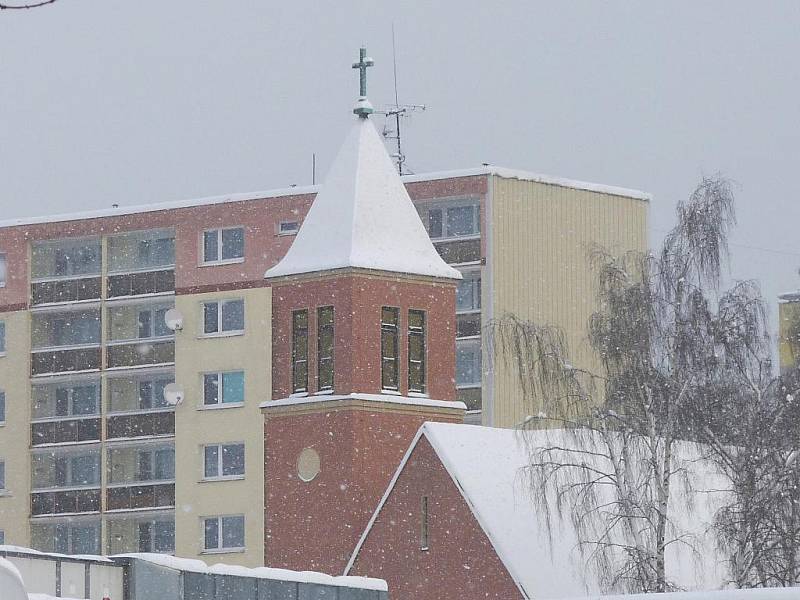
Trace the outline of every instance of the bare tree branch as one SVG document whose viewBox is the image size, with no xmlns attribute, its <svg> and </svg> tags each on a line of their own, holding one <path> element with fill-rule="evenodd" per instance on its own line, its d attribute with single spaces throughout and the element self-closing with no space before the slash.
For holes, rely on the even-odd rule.
<svg viewBox="0 0 800 600">
<path fill-rule="evenodd" d="M 0 10 L 23 10 L 41 7 L 47 5 L 55 3 L 58 0 L 42 0 L 38 2 L 21 5 L 11 5 L 4 3 L 0 3 Z"/>
</svg>

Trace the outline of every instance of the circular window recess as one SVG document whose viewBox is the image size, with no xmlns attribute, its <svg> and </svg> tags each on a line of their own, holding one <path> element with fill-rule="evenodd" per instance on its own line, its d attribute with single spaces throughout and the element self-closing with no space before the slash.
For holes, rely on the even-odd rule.
<svg viewBox="0 0 800 600">
<path fill-rule="evenodd" d="M 298 456 L 297 465 L 297 470 L 299 478 L 305 482 L 311 482 L 320 472 L 320 466 L 321 464 L 320 457 L 316 450 L 309 448 L 304 448 Z"/>
</svg>

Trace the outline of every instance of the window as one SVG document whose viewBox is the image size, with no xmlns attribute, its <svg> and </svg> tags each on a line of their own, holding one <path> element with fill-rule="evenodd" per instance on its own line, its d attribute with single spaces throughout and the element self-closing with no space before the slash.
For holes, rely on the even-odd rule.
<svg viewBox="0 0 800 600">
<path fill-rule="evenodd" d="M 481 278 L 480 271 L 467 271 L 462 273 L 463 279 L 459 282 L 456 293 L 456 312 L 464 312 L 480 310 L 481 306 Z"/>
<path fill-rule="evenodd" d="M 381 367 L 382 389 L 387 390 L 397 390 L 399 380 L 398 367 L 399 359 L 398 355 L 399 347 L 399 308 L 383 307 L 381 315 Z"/>
<path fill-rule="evenodd" d="M 203 404 L 206 406 L 230 404 L 240 404 L 244 402 L 244 371 L 212 373 L 203 375 Z"/>
<path fill-rule="evenodd" d="M 318 360 L 317 387 L 318 391 L 333 390 L 334 374 L 334 309 L 331 305 L 326 307 L 321 307 L 317 309 L 317 332 Z"/>
<path fill-rule="evenodd" d="M 77 276 L 99 275 L 101 270 L 101 251 L 99 238 L 90 238 L 86 239 L 70 239 L 51 241 L 35 242 L 32 247 L 31 263 L 31 277 L 35 280 L 65 278 Z"/>
<path fill-rule="evenodd" d="M 4 545 L 5 543 L 4 531 L 2 530 L 0 530 L 0 545 Z"/>
<path fill-rule="evenodd" d="M 110 273 L 126 273 L 165 269 L 174 266 L 175 260 L 175 238 L 174 231 L 170 229 L 160 230 L 134 231 L 113 236 L 108 239 L 108 264 Z"/>
<path fill-rule="evenodd" d="M 209 335 L 225 333 L 240 333 L 244 331 L 244 300 L 240 299 L 233 299 L 231 300 L 226 300 L 203 303 L 203 330 L 204 334 Z"/>
<path fill-rule="evenodd" d="M 421 518 L 420 541 L 420 550 L 429 550 L 429 521 L 428 498 L 427 496 L 423 496 L 421 500 Z"/>
<path fill-rule="evenodd" d="M 203 527 L 204 551 L 241 550 L 245 548 L 244 539 L 244 516 L 223 516 L 221 517 L 209 517 L 203 519 Z"/>
<path fill-rule="evenodd" d="M 165 553 L 170 554 L 174 552 L 175 544 L 175 526 L 174 521 L 147 521 L 138 523 L 138 552 L 144 552 Z"/>
<path fill-rule="evenodd" d="M 5 253 L 0 253 L 0 288 L 5 287 L 7 278 L 7 259 Z"/>
<path fill-rule="evenodd" d="M 158 307 L 138 311 L 138 336 L 140 339 L 154 337 L 163 337 L 172 335 L 173 333 L 166 325 L 165 317 L 168 307 Z"/>
<path fill-rule="evenodd" d="M 32 415 L 34 419 L 95 415 L 99 413 L 100 381 L 84 381 L 78 382 L 69 382 L 54 384 L 37 385 L 32 388 L 33 396 L 33 408 Z"/>
<path fill-rule="evenodd" d="M 219 229 L 204 231 L 203 236 L 203 263 L 207 264 L 231 262 L 238 262 L 242 260 L 244 256 L 244 229 L 240 227 L 234 228 Z"/>
<path fill-rule="evenodd" d="M 480 217 L 479 204 L 475 202 L 462 202 L 454 205 L 435 207 L 428 209 L 427 218 L 428 234 L 433 239 L 450 238 L 479 235 L 480 231 Z"/>
<path fill-rule="evenodd" d="M 278 226 L 278 235 L 296 235 L 299 230 L 300 226 L 299 221 L 281 221 Z"/>
<path fill-rule="evenodd" d="M 164 396 L 164 390 L 167 385 L 173 382 L 174 377 L 169 378 L 148 380 L 139 380 L 138 387 L 139 392 L 138 397 L 140 410 L 146 410 L 154 408 L 163 408 L 169 406 Z"/>
<path fill-rule="evenodd" d="M 5 392 L 0 389 L 0 423 L 5 423 L 6 417 Z"/>
<path fill-rule="evenodd" d="M 293 376 L 292 393 L 298 393 L 306 392 L 308 388 L 308 310 L 299 310 L 292 313 L 292 372 Z"/>
<path fill-rule="evenodd" d="M 167 481 L 175 479 L 175 465 L 174 448 L 170 447 L 151 450 L 149 449 L 138 451 L 138 456 L 136 477 L 135 481 Z"/>
<path fill-rule="evenodd" d="M 101 333 L 101 321 L 100 310 L 84 310 L 53 313 L 33 313 L 31 322 L 32 328 L 31 335 L 33 348 L 39 348 L 89 345 L 96 345 L 100 343 Z"/>
<path fill-rule="evenodd" d="M 0 321 L 0 356 L 5 355 L 6 353 L 6 329 L 4 321 Z"/>
<path fill-rule="evenodd" d="M 245 464 L 244 443 L 238 443 L 236 444 L 222 444 L 208 445 L 204 447 L 204 479 L 238 478 L 244 476 L 245 470 Z"/>
<path fill-rule="evenodd" d="M 408 317 L 408 392 L 425 393 L 426 389 L 425 381 L 426 373 L 426 365 L 425 361 L 426 347 L 426 319 L 424 311 L 416 310 L 409 310 Z"/>
<path fill-rule="evenodd" d="M 466 340 L 457 340 L 456 345 L 456 383 L 457 387 L 473 387 L 481 385 L 481 354 L 480 339 L 468 339 Z"/>
<path fill-rule="evenodd" d="M 56 552 L 64 554 L 100 554 L 100 524 L 99 519 L 75 519 L 68 522 L 57 523 L 31 523 L 31 544 L 38 550 L 49 552 Z"/>
<path fill-rule="evenodd" d="M 0 460 L 0 492 L 2 492 L 6 490 L 5 479 L 5 462 L 2 460 Z"/>
<path fill-rule="evenodd" d="M 53 450 L 49 452 L 38 452 L 32 455 L 31 459 L 32 475 L 32 488 L 35 490 L 65 487 L 96 486 L 100 484 L 100 453 L 95 450 L 78 452 Z"/>
</svg>

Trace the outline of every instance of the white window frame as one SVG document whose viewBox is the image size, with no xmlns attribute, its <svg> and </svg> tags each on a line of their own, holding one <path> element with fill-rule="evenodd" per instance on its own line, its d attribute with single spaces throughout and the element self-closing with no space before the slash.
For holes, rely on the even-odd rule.
<svg viewBox="0 0 800 600">
<path fill-rule="evenodd" d="M 456 380 L 456 389 L 472 389 L 481 388 L 483 383 L 483 346 L 481 336 L 469 336 L 471 337 L 458 338 L 456 341 L 456 379 L 458 374 L 458 347 L 460 343 L 463 345 L 470 345 L 477 344 L 478 347 L 481 353 L 481 363 L 478 368 L 478 370 L 480 377 L 480 381 L 476 383 L 458 383 Z"/>
<path fill-rule="evenodd" d="M 429 216 L 430 210 L 442 210 L 442 235 L 439 237 L 431 237 L 431 241 L 438 242 L 460 240 L 466 240 L 480 238 L 481 234 L 481 220 L 480 199 L 475 197 L 468 198 L 456 198 L 448 200 L 438 200 L 434 202 L 424 203 L 420 205 L 424 212 L 424 217 L 423 221 L 426 229 L 430 237 L 430 223 Z M 447 210 L 453 208 L 461 208 L 463 207 L 472 207 L 475 209 L 473 215 L 474 232 L 470 234 L 458 235 L 450 235 L 447 226 Z"/>
<path fill-rule="evenodd" d="M 0 252 L 0 288 L 6 288 L 6 281 L 8 277 L 8 267 L 7 254 L 4 252 Z"/>
<path fill-rule="evenodd" d="M 216 266 L 221 265 L 242 263 L 245 259 L 246 247 L 246 238 L 245 240 L 246 228 L 242 225 L 208 229 L 202 231 L 200 237 L 200 266 Z M 234 258 L 226 259 L 221 258 L 222 254 L 222 247 L 223 231 L 237 230 L 235 229 L 242 229 L 242 256 Z M 217 242 L 217 258 L 213 260 L 207 260 L 205 254 L 205 239 L 206 233 L 216 232 Z"/>
<path fill-rule="evenodd" d="M 31 422 L 43 422 L 69 420 L 90 419 L 96 418 L 101 415 L 102 393 L 102 385 L 100 380 L 96 377 L 90 378 L 60 380 L 68 391 L 68 414 L 43 417 L 34 416 L 33 411 L 35 404 L 32 398 L 31 405 Z M 92 384 L 95 388 L 95 410 L 93 413 L 76 415 L 74 409 L 74 404 L 75 400 L 74 395 L 74 387 L 87 387 Z M 58 385 L 58 383 L 45 384 L 48 385 Z"/>
<path fill-rule="evenodd" d="M 242 335 L 245 333 L 246 321 L 246 317 L 245 312 L 246 308 L 244 298 L 240 297 L 236 298 L 231 298 L 216 300 L 210 300 L 201 302 L 199 338 L 229 337 Z M 242 313 L 243 325 L 242 329 L 230 330 L 222 330 L 223 320 L 223 305 L 233 302 L 242 302 Z M 205 330 L 205 307 L 212 304 L 217 304 L 217 331 L 208 333 Z"/>
<path fill-rule="evenodd" d="M 201 373 L 201 396 L 199 409 L 204 410 L 217 410 L 226 408 L 239 407 L 244 406 L 245 402 L 245 397 L 241 401 L 231 402 L 224 402 L 224 375 L 235 373 L 242 373 L 243 397 L 246 393 L 246 387 L 245 372 L 243 368 L 238 370 L 218 371 L 205 372 Z M 205 378 L 210 375 L 217 375 L 218 385 L 217 403 L 213 404 L 205 404 Z"/>
<path fill-rule="evenodd" d="M 244 454 L 245 450 L 245 443 L 243 442 L 235 442 L 208 444 L 202 445 L 202 477 L 201 481 L 218 481 L 241 480 L 245 479 L 246 467 L 246 458 Z M 245 462 L 243 465 L 243 472 L 239 474 L 223 475 L 223 466 L 224 462 L 223 457 L 224 456 L 223 449 L 224 446 L 242 446 L 243 458 Z M 217 447 L 217 475 L 207 475 L 205 471 L 206 461 L 206 449 Z"/>
<path fill-rule="evenodd" d="M 456 304 L 456 314 L 472 314 L 481 312 L 482 304 L 481 293 L 482 295 L 482 274 L 480 268 L 469 268 L 467 269 L 460 269 L 463 278 L 461 281 L 469 280 L 470 281 L 475 282 L 476 280 L 472 275 L 477 275 L 477 280 L 480 284 L 477 293 L 478 308 L 463 309 L 459 309 Z M 475 292 L 473 283 L 473 301 Z"/>
<path fill-rule="evenodd" d="M 243 552 L 246 550 L 246 520 L 244 514 L 233 514 L 229 515 L 214 515 L 201 517 L 200 521 L 202 554 L 228 553 Z M 223 518 L 240 517 L 243 522 L 242 530 L 244 538 L 242 541 L 243 545 L 234 547 L 227 547 L 223 546 Z M 217 520 L 217 528 L 218 545 L 214 548 L 210 548 L 206 547 L 206 539 L 205 532 L 206 522 L 210 520 Z"/>
</svg>

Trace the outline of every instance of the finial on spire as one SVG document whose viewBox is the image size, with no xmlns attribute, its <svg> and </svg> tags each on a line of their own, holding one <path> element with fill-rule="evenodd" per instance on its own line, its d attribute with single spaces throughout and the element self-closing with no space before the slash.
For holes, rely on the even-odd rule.
<svg viewBox="0 0 800 600">
<path fill-rule="evenodd" d="M 358 117 L 366 118 L 373 112 L 373 108 L 367 98 L 367 74 L 366 69 L 374 65 L 374 61 L 366 55 L 366 47 L 360 47 L 359 62 L 351 64 L 353 69 L 359 69 L 360 73 L 360 93 L 358 101 L 353 111 Z"/>
</svg>

